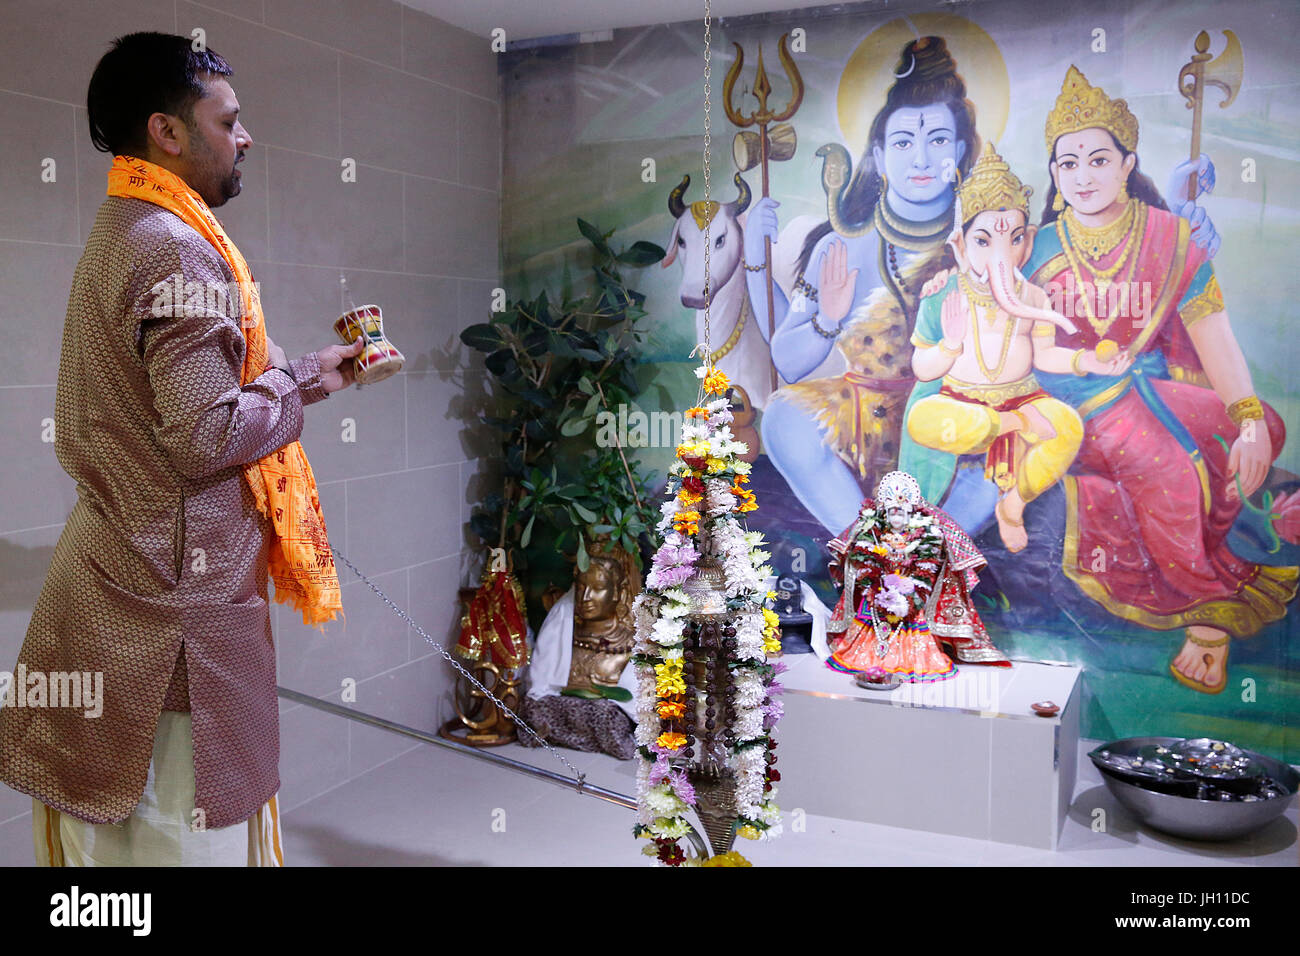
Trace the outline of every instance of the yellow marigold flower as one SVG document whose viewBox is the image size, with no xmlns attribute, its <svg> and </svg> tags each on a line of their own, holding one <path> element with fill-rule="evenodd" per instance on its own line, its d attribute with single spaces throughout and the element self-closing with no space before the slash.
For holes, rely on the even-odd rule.
<svg viewBox="0 0 1300 956">
<path fill-rule="evenodd" d="M 715 457 L 708 457 L 706 460 L 706 471 L 710 474 L 716 474 L 728 468 L 726 462 Z"/>
<path fill-rule="evenodd" d="M 665 749 L 670 750 L 677 750 L 686 745 L 686 739 L 685 735 L 675 732 L 665 732 L 658 737 L 656 743 Z"/>
<path fill-rule="evenodd" d="M 737 473 L 733 481 L 733 487 L 737 487 L 742 484 L 748 483 L 750 479 L 749 475 L 745 474 L 741 474 Z"/>
<path fill-rule="evenodd" d="M 760 831 L 752 825 L 747 824 L 737 829 L 736 835 L 743 838 L 751 840 L 758 840 L 760 837 Z"/>
<path fill-rule="evenodd" d="M 706 373 L 703 383 L 703 388 L 706 393 L 717 395 L 724 395 L 730 386 L 729 378 L 721 371 L 715 368 Z"/>
<path fill-rule="evenodd" d="M 775 600 L 776 596 L 776 590 L 769 590 L 767 593 L 767 600 Z"/>
<path fill-rule="evenodd" d="M 877 544 L 870 547 L 869 550 L 874 553 L 880 556 L 887 554 L 887 549 L 885 546 Z"/>
<path fill-rule="evenodd" d="M 765 656 L 774 656 L 779 654 L 782 648 L 779 637 L 775 635 L 765 635 L 763 641 L 763 652 Z"/>
<path fill-rule="evenodd" d="M 768 608 L 762 608 L 762 613 L 764 620 L 764 633 L 769 632 L 779 626 L 780 619 L 778 614 L 774 611 Z"/>
<path fill-rule="evenodd" d="M 703 862 L 700 866 L 709 867 L 752 867 L 752 864 L 737 851 L 733 850 L 726 853 L 711 857 Z"/>
<path fill-rule="evenodd" d="M 738 499 L 738 503 L 733 510 L 740 513 L 746 513 L 758 509 L 755 494 L 742 488 L 733 487 L 731 490 Z"/>
<path fill-rule="evenodd" d="M 684 413 L 686 418 L 708 418 L 708 410 L 702 407 L 692 407 Z"/>
<path fill-rule="evenodd" d="M 684 505 L 692 505 L 701 501 L 703 496 L 697 492 L 693 492 L 684 487 L 679 490 L 677 497 L 679 501 Z"/>
</svg>

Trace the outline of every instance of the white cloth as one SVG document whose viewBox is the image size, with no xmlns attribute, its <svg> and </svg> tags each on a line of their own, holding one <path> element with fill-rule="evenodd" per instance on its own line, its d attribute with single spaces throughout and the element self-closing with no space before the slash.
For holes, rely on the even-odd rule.
<svg viewBox="0 0 1300 956">
<path fill-rule="evenodd" d="M 531 684 L 526 695 L 536 698 L 557 695 L 567 686 L 571 664 L 574 618 L 574 590 L 572 586 L 551 608 L 538 632 L 531 669 Z M 630 664 L 622 671 L 618 686 L 625 688 L 635 696 L 637 688 L 635 670 Z M 614 701 L 631 718 L 635 721 L 635 701 Z"/>
<path fill-rule="evenodd" d="M 273 798 L 245 823 L 209 830 L 193 830 L 195 789 L 191 714 L 185 712 L 161 711 L 146 783 L 140 802 L 130 817 L 118 824 L 93 824 L 50 808 L 33 798 L 33 837 L 37 865 L 51 866 L 282 866 L 282 857 L 277 796 Z"/>
</svg>

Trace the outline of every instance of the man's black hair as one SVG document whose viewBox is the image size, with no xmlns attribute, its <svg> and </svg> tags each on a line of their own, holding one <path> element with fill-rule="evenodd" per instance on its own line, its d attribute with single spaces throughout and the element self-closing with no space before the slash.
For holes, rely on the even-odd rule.
<svg viewBox="0 0 1300 956">
<path fill-rule="evenodd" d="M 178 116 L 188 124 L 193 119 L 193 106 L 206 92 L 203 82 L 206 74 L 231 77 L 233 71 L 225 59 L 211 49 L 195 50 L 191 38 L 154 32 L 139 32 L 118 37 L 97 64 L 89 84 L 87 103 L 91 140 L 96 149 L 114 154 L 143 155 L 148 143 L 147 118 L 156 112 Z"/>
</svg>

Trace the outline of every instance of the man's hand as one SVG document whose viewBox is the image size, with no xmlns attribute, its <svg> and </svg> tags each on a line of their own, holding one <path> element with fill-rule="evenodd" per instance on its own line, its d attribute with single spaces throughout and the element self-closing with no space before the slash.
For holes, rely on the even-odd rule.
<svg viewBox="0 0 1300 956">
<path fill-rule="evenodd" d="M 268 360 L 272 366 L 282 369 L 286 369 L 290 366 L 283 349 L 276 345 L 268 334 L 267 339 Z"/>
<path fill-rule="evenodd" d="M 351 345 L 332 345 L 320 350 L 316 353 L 320 363 L 320 378 L 323 390 L 328 394 L 346 388 L 354 383 L 354 366 L 350 360 L 361 353 L 366 343 L 364 336 L 359 336 Z"/>
</svg>

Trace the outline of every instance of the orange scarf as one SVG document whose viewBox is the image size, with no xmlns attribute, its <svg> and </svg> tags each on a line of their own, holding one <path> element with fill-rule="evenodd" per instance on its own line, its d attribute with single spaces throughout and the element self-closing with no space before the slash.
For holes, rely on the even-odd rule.
<svg viewBox="0 0 1300 956">
<path fill-rule="evenodd" d="M 312 469 L 300 442 L 295 441 L 261 459 L 244 465 L 244 474 L 254 494 L 259 511 L 271 520 L 273 540 L 269 549 L 269 571 L 275 586 L 275 599 L 302 612 L 305 624 L 323 630 L 323 624 L 342 613 L 341 595 Z M 236 275 L 243 302 L 241 327 L 246 341 L 246 352 L 240 384 L 247 385 L 269 368 L 267 337 L 259 298 L 249 267 L 203 199 L 179 177 L 160 166 L 138 158 L 117 155 L 108 174 L 108 195 L 135 198 L 156 204 L 178 216 L 214 246 Z"/>
</svg>

